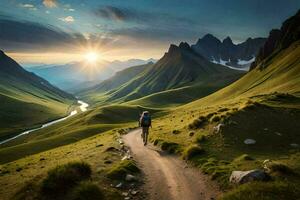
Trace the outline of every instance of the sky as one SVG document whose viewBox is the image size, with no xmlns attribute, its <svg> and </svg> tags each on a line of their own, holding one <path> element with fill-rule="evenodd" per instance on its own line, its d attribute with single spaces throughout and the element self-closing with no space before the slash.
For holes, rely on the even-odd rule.
<svg viewBox="0 0 300 200">
<path fill-rule="evenodd" d="M 230 36 L 235 43 L 239 43 L 250 37 L 267 37 L 270 30 L 274 28 L 279 28 L 284 20 L 296 13 L 300 6 L 300 0 L 164 0 L 32 0 L 0 0 L 0 49 L 3 50 L 20 63 L 29 65 L 40 64 L 53 64 L 64 63 L 81 60 L 88 52 L 95 52 L 104 60 L 116 60 L 160 58 L 167 50 L 170 44 L 177 44 L 183 41 L 193 44 L 201 37 L 208 33 L 212 34 L 220 39 Z"/>
</svg>

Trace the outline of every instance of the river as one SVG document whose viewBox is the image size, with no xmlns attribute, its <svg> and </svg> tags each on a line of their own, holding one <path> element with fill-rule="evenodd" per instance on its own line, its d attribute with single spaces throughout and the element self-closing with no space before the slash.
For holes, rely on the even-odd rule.
<svg viewBox="0 0 300 200">
<path fill-rule="evenodd" d="M 24 135 L 26 135 L 32 132 L 43 129 L 43 128 L 48 127 L 52 125 L 65 120 L 74 115 L 78 114 L 78 112 L 77 110 L 73 110 L 68 116 L 52 121 L 48 122 L 37 128 L 25 131 L 15 136 L 2 141 L 0 141 L 0 145 L 8 142 L 20 137 Z M 77 102 L 81 105 L 79 107 L 82 112 L 88 111 L 87 110 L 88 104 L 82 101 L 78 100 Z"/>
</svg>

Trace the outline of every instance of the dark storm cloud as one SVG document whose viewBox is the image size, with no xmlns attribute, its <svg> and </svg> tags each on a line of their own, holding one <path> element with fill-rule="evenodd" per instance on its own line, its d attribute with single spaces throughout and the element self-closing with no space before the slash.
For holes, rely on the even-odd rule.
<svg viewBox="0 0 300 200">
<path fill-rule="evenodd" d="M 75 33 L 71 34 L 64 32 L 57 28 L 52 26 L 46 26 L 36 23 L 25 21 L 19 21 L 7 19 L 0 19 L 0 49 L 4 49 L 5 51 L 9 51 L 13 52 L 18 51 L 30 51 L 51 50 L 58 49 L 62 50 L 66 50 L 75 45 L 84 44 L 89 41 L 80 33 Z M 102 39 L 97 36 L 91 36 L 93 41 L 100 40 Z"/>
</svg>

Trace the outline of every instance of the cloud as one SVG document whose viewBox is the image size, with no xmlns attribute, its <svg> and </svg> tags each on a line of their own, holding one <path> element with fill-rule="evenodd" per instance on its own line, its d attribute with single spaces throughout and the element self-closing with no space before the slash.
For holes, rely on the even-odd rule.
<svg viewBox="0 0 300 200">
<path fill-rule="evenodd" d="M 37 8 L 32 4 L 19 4 L 20 7 L 32 10 L 37 10 Z"/>
<path fill-rule="evenodd" d="M 75 21 L 75 20 L 72 16 L 68 16 L 64 18 L 60 18 L 58 19 L 67 23 L 71 23 Z"/>
<path fill-rule="evenodd" d="M 130 24 L 127 26 L 112 26 L 106 31 L 110 34 L 115 37 L 124 37 L 133 39 L 137 39 L 140 41 L 149 41 L 154 40 L 158 42 L 172 42 L 182 40 L 194 40 L 195 36 L 199 35 L 200 31 L 195 28 L 195 24 L 197 24 L 197 21 L 168 13 L 156 12 L 150 12 L 146 10 L 139 10 L 119 7 L 107 6 L 100 6 L 93 12 L 96 16 L 114 21 L 121 22 Z"/>
<path fill-rule="evenodd" d="M 155 12 L 151 12 L 133 9 L 111 6 L 100 6 L 92 11 L 97 16 L 103 18 L 109 19 L 113 21 L 132 22 L 134 22 L 141 25 L 152 26 L 165 26 L 169 24 L 175 24 L 175 23 L 180 26 L 185 25 L 190 26 L 196 23 L 196 21 L 189 19 L 172 15 L 168 13 Z"/>
<path fill-rule="evenodd" d="M 101 46 L 101 47 L 110 49 L 110 47 L 119 45 L 114 43 L 116 39 L 108 36 L 109 35 L 99 34 L 90 34 L 88 38 L 82 34 L 77 32 L 67 33 L 56 27 L 52 26 L 47 26 L 37 23 L 26 21 L 20 21 L 16 19 L 0 19 L 0 49 L 11 53 L 16 52 L 41 53 L 41 51 L 46 52 L 52 52 L 73 53 L 77 50 L 80 51 L 80 48 L 87 46 L 91 44 Z"/>
<path fill-rule="evenodd" d="M 100 17 L 109 19 L 117 21 L 123 21 L 131 19 L 134 16 L 128 10 L 111 6 L 102 6 L 93 11 L 95 15 Z"/>
<path fill-rule="evenodd" d="M 43 0 L 43 5 L 49 8 L 52 8 L 57 7 L 57 1 L 55 0 Z"/>
<path fill-rule="evenodd" d="M 33 8 L 36 7 L 32 4 L 20 4 L 21 7 L 26 8 Z"/>
</svg>

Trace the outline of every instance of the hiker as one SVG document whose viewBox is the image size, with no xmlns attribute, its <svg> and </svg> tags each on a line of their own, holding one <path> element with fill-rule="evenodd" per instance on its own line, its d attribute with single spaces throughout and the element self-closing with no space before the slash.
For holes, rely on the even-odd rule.
<svg viewBox="0 0 300 200">
<path fill-rule="evenodd" d="M 140 127 L 142 127 L 142 137 L 144 145 L 144 146 L 147 145 L 148 136 L 149 132 L 149 127 L 151 126 L 152 129 L 151 118 L 151 117 L 148 111 L 144 111 L 141 116 L 139 122 Z"/>
</svg>

